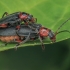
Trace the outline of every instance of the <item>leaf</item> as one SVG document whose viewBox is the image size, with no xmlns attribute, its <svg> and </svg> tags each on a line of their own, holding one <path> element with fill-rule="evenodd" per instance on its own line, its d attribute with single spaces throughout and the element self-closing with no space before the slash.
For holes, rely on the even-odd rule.
<svg viewBox="0 0 70 70">
<path fill-rule="evenodd" d="M 57 30 L 60 25 L 70 17 L 70 1 L 68 0 L 13 0 L 15 1 L 9 0 L 1 0 L 0 3 L 0 18 L 4 12 L 13 13 L 13 12 L 22 11 L 32 14 L 33 16 L 37 18 L 38 22 L 39 23 L 46 27 L 50 29 L 54 32 Z M 68 39 L 69 37 L 70 39 L 70 34 L 65 32 L 63 33 L 61 33 L 56 36 L 56 42 L 57 42 Z M 16 44 L 10 44 L 9 42 L 8 46 L 0 47 L 0 51 L 8 50 L 9 49 L 14 48 L 14 45 Z M 35 41 L 33 42 L 28 42 L 23 45 L 21 46 L 23 47 L 31 45 L 30 46 L 36 45 L 40 45 L 40 43 L 38 40 L 37 42 Z M 70 21 L 67 22 L 67 23 L 63 25 L 61 29 L 58 31 L 65 30 L 70 30 L 70 26 L 68 25 L 70 25 Z M 48 39 L 47 39 L 43 42 L 46 44 L 51 44 L 51 41 Z M 0 42 L 0 44 L 3 44 L 3 42 Z"/>
</svg>

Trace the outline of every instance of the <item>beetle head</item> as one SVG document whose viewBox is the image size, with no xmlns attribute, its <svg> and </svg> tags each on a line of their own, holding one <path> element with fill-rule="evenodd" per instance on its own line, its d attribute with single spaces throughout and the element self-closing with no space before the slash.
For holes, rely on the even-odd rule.
<svg viewBox="0 0 70 70">
<path fill-rule="evenodd" d="M 53 42 L 57 41 L 56 40 L 55 35 L 50 29 L 42 27 L 41 29 L 40 27 L 39 33 L 41 37 L 45 37 L 49 36 L 49 37 L 52 41 Z"/>
<path fill-rule="evenodd" d="M 20 12 L 19 16 L 21 20 L 29 21 L 30 22 L 34 22 L 32 23 L 37 22 L 37 19 L 33 17 L 33 15 L 23 12 L 24 13 Z"/>
<path fill-rule="evenodd" d="M 57 41 L 56 40 L 56 36 L 54 32 L 50 30 L 49 33 L 48 37 L 49 35 L 49 37 L 52 41 L 53 42 Z"/>
</svg>

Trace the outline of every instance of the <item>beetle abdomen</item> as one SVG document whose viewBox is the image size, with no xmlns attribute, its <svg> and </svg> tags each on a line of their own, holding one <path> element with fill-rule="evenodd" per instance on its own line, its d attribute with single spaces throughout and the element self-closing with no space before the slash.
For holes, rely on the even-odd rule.
<svg viewBox="0 0 70 70">
<path fill-rule="evenodd" d="M 19 36 L 0 36 L 0 40 L 4 42 L 9 42 L 19 40 Z"/>
</svg>

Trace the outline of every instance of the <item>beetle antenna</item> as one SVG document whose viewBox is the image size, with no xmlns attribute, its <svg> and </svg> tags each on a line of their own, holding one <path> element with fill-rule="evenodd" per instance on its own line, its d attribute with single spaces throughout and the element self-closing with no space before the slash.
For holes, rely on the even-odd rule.
<svg viewBox="0 0 70 70">
<path fill-rule="evenodd" d="M 68 19 L 63 23 L 62 23 L 58 29 L 56 30 L 55 34 L 57 34 L 59 29 L 67 22 L 70 20 L 70 18 Z M 65 32 L 66 32 L 66 31 L 65 30 Z"/>
<path fill-rule="evenodd" d="M 66 30 L 62 30 L 64 31 L 60 31 L 56 33 L 56 35 L 63 32 L 67 32 L 70 33 L 70 31 Z"/>
</svg>

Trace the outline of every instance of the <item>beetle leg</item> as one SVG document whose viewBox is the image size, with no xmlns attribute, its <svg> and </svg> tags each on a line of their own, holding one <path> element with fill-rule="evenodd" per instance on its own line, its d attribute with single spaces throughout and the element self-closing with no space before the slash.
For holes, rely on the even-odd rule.
<svg viewBox="0 0 70 70">
<path fill-rule="evenodd" d="M 29 34 L 25 40 L 21 42 L 20 41 L 17 45 L 16 43 L 15 49 L 17 50 L 18 46 L 20 46 L 20 45 L 25 43 L 26 42 L 30 39 L 30 32 Z"/>
<path fill-rule="evenodd" d="M 7 45 L 7 43 L 0 45 L 2 47 Z"/>
<path fill-rule="evenodd" d="M 39 39 L 41 43 L 42 49 L 45 50 L 45 46 L 44 45 L 41 37 L 40 36 L 39 34 Z M 38 29 L 32 28 L 34 27 L 28 26 L 33 29 L 37 32 L 37 35 L 39 33 Z"/>
<path fill-rule="evenodd" d="M 39 39 L 41 43 L 42 49 L 45 50 L 45 46 L 44 46 L 42 38 L 41 38 L 39 34 Z M 39 33 L 38 29 L 36 29 L 37 35 Z"/>
<path fill-rule="evenodd" d="M 39 39 L 41 43 L 42 49 L 45 50 L 45 46 L 44 46 L 42 38 L 39 36 Z"/>
<path fill-rule="evenodd" d="M 16 44 L 15 49 L 16 51 L 17 49 L 20 44 L 18 44 L 20 43 Z"/>
<path fill-rule="evenodd" d="M 7 17 L 8 13 L 7 12 L 3 12 L 5 13 L 2 15 L 2 19 L 6 14 Z"/>
</svg>

